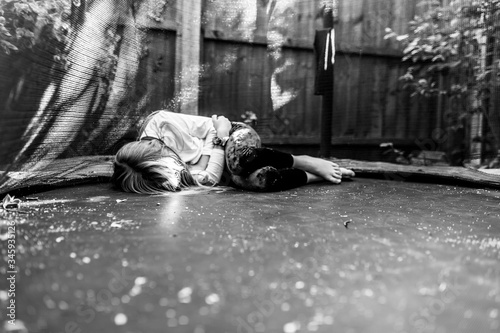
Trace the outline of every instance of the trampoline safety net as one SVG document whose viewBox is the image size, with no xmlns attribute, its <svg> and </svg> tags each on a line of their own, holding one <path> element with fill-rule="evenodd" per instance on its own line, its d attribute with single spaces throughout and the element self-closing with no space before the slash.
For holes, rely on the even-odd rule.
<svg viewBox="0 0 500 333">
<path fill-rule="evenodd" d="M 286 147 L 318 154 L 326 134 L 327 152 L 339 157 L 377 160 L 387 158 L 387 147 L 404 159 L 413 151 L 434 151 L 451 165 L 493 165 L 498 159 L 498 139 L 500 135 L 499 84 L 500 59 L 498 42 L 500 22 L 499 1 L 358 0 L 0 0 L 0 192 L 64 178 L 69 174 L 91 177 L 90 166 L 104 156 L 112 156 L 123 144 L 136 138 L 138 129 L 147 115 L 158 109 L 209 116 L 215 113 L 256 127 L 265 145 Z"/>
</svg>

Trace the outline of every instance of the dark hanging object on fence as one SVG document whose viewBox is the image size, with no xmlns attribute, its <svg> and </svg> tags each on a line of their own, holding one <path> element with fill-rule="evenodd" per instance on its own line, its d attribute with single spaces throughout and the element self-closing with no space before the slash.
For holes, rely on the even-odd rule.
<svg viewBox="0 0 500 333">
<path fill-rule="evenodd" d="M 317 30 L 316 33 L 314 46 L 316 61 L 315 91 L 316 96 L 317 95 L 333 94 L 333 80 L 335 56 L 335 34 L 333 29 Z"/>
<path fill-rule="evenodd" d="M 334 70 L 335 54 L 335 32 L 333 28 L 316 31 L 314 46 L 316 61 L 315 94 L 323 96 L 322 106 L 321 123 L 320 156 L 326 158 L 330 157 L 330 152 L 332 133 L 333 101 Z"/>
</svg>

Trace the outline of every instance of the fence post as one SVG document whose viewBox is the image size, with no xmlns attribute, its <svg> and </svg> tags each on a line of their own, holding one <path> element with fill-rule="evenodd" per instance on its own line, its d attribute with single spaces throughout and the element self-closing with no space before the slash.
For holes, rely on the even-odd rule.
<svg viewBox="0 0 500 333">
<path fill-rule="evenodd" d="M 201 57 L 200 58 L 201 40 L 201 13 L 202 11 L 201 0 L 177 0 L 177 32 L 176 49 L 175 72 L 175 94 L 177 98 L 179 112 L 189 114 L 198 115 L 199 89 L 199 80 Z"/>
</svg>

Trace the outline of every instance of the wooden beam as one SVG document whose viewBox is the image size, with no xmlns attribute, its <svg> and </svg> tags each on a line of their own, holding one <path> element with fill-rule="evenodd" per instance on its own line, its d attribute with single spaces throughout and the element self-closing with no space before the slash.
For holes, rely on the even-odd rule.
<svg viewBox="0 0 500 333">
<path fill-rule="evenodd" d="M 56 163 L 51 163 L 41 170 L 24 172 L 7 172 L 8 180 L 0 186 L 0 195 L 10 194 L 17 196 L 25 195 L 64 186 L 71 186 L 90 183 L 107 183 L 112 175 L 114 156 L 85 156 L 65 159 L 58 159 Z M 373 162 L 345 159 L 330 159 L 343 167 L 353 169 L 358 177 L 377 178 L 399 181 L 422 181 L 454 185 L 463 185 L 481 188 L 489 188 L 500 189 L 500 174 L 493 174 L 500 172 L 500 169 L 490 169 L 491 174 L 461 167 L 425 166 L 410 166 L 379 162 Z"/>
<path fill-rule="evenodd" d="M 182 113 L 198 115 L 200 62 L 201 60 L 200 52 L 201 46 L 201 19 L 202 7 L 201 0 L 179 0 L 177 3 L 177 29 L 176 52 L 176 83 L 175 92 L 178 111 Z"/>
<path fill-rule="evenodd" d="M 342 43 L 337 43 L 336 48 L 336 52 L 337 56 L 355 56 L 357 57 L 366 56 L 388 58 L 401 59 L 403 55 L 402 51 L 397 49 L 390 49 L 388 48 L 384 49 L 366 46 L 360 46 L 346 45 Z M 230 34 L 221 33 L 216 33 L 213 31 L 205 31 L 203 37 L 205 40 L 216 41 L 223 43 L 248 45 L 255 46 L 268 47 L 268 43 L 267 40 L 256 38 L 253 40 L 246 40 Z M 295 49 L 311 51 L 311 53 L 314 49 L 313 44 L 310 40 L 304 40 L 298 39 L 296 40 L 287 40 L 281 47 L 284 49 Z"/>
<path fill-rule="evenodd" d="M 383 178 L 388 180 L 407 181 L 418 181 L 458 185 L 463 185 L 484 188 L 500 188 L 500 175 L 487 173 L 462 167 L 430 166 L 423 166 L 403 165 L 381 162 L 372 162 L 343 159 L 331 159 L 342 167 L 353 169 L 358 177 L 379 178 Z"/>
</svg>

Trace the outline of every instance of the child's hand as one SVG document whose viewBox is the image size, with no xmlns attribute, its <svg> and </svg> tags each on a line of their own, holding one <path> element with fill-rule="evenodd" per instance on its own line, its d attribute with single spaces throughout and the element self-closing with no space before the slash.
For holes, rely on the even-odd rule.
<svg viewBox="0 0 500 333">
<path fill-rule="evenodd" d="M 200 171 L 196 176 L 197 181 L 202 185 L 205 185 L 209 183 L 209 176 L 207 172 L 203 171 Z"/>
<path fill-rule="evenodd" d="M 226 117 L 222 116 L 213 115 L 212 118 L 213 125 L 217 132 L 217 135 L 222 138 L 223 137 L 229 136 L 229 132 L 231 129 L 231 123 Z"/>
</svg>

